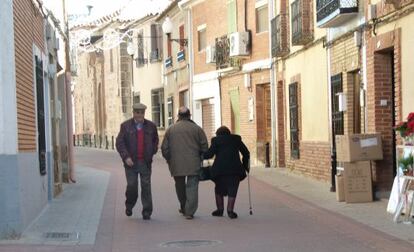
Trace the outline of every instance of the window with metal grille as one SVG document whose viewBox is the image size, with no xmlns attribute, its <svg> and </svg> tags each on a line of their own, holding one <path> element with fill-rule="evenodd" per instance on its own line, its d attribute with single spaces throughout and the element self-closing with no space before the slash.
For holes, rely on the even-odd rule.
<svg viewBox="0 0 414 252">
<path fill-rule="evenodd" d="M 168 125 L 166 126 L 169 126 L 173 124 L 174 123 L 173 104 L 173 97 L 171 96 L 170 95 L 167 99 L 167 112 L 168 116 L 167 121 Z"/>
<path fill-rule="evenodd" d="M 304 0 L 295 0 L 291 5 L 291 9 L 292 17 L 291 15 L 292 31 L 292 42 L 294 43 L 300 39 L 302 35 L 302 13 L 301 2 Z"/>
<path fill-rule="evenodd" d="M 35 58 L 36 70 L 36 82 L 37 116 L 38 150 L 39 166 L 39 170 L 41 175 L 46 175 L 46 143 L 45 136 L 46 138 L 45 127 L 45 120 L 44 97 L 44 89 L 43 66 L 43 62 L 40 58 L 36 56 Z"/>
<path fill-rule="evenodd" d="M 152 120 L 156 125 L 157 127 L 162 128 L 165 126 L 164 113 L 164 90 L 162 89 L 151 90 L 152 104 Z"/>
<path fill-rule="evenodd" d="M 299 159 L 299 142 L 298 111 L 298 83 L 293 83 L 289 85 L 289 107 L 290 127 L 290 131 L 291 153 L 291 157 L 295 159 Z"/>
<path fill-rule="evenodd" d="M 344 119 L 343 112 L 339 110 L 339 100 L 337 94 L 342 92 L 343 90 L 342 77 L 342 73 L 330 77 L 332 78 L 331 79 L 331 87 L 332 115 L 332 119 L 333 135 L 343 135 L 344 133 Z"/>
</svg>

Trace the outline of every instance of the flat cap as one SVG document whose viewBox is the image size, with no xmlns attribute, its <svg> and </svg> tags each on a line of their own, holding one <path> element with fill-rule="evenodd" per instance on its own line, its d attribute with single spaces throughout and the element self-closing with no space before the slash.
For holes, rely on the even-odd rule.
<svg viewBox="0 0 414 252">
<path fill-rule="evenodd" d="M 147 106 L 141 103 L 137 103 L 133 104 L 133 109 L 136 110 L 144 110 L 148 107 Z"/>
</svg>

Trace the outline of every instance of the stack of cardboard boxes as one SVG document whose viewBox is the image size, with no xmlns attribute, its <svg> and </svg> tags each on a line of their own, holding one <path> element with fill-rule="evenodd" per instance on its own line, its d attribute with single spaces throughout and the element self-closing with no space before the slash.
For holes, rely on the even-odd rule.
<svg viewBox="0 0 414 252">
<path fill-rule="evenodd" d="M 337 162 L 341 162 L 343 165 L 343 174 L 336 174 L 336 185 L 337 201 L 344 201 L 348 203 L 369 202 L 373 200 L 371 166 L 371 160 L 381 160 L 383 157 L 381 135 L 379 134 L 353 134 L 349 135 L 336 135 L 336 142 Z"/>
</svg>

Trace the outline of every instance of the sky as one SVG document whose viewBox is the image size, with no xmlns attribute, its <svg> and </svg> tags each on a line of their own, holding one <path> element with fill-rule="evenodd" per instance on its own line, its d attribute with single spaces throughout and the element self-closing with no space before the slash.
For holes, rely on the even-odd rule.
<svg viewBox="0 0 414 252">
<path fill-rule="evenodd" d="M 67 11 L 69 15 L 86 15 L 88 12 L 87 5 L 93 6 L 91 13 L 91 18 L 96 18 L 101 17 L 105 15 L 110 14 L 123 7 L 127 6 L 124 10 L 123 15 L 125 18 L 130 17 L 142 17 L 143 13 L 147 12 L 156 13 L 161 11 L 168 5 L 171 0 L 65 0 L 67 7 Z M 63 0 L 43 0 L 44 5 L 53 12 L 55 16 L 61 20 L 63 16 L 62 5 Z"/>
</svg>

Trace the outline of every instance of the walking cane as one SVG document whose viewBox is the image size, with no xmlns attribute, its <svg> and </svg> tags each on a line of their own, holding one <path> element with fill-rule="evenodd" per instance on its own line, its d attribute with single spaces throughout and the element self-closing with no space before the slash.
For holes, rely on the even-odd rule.
<svg viewBox="0 0 414 252">
<path fill-rule="evenodd" d="M 252 209 L 251 196 L 250 181 L 250 159 L 249 161 L 248 166 L 249 170 L 248 168 L 249 171 L 247 175 L 248 185 L 248 195 L 249 203 L 250 215 L 252 215 L 253 214 Z"/>
</svg>

